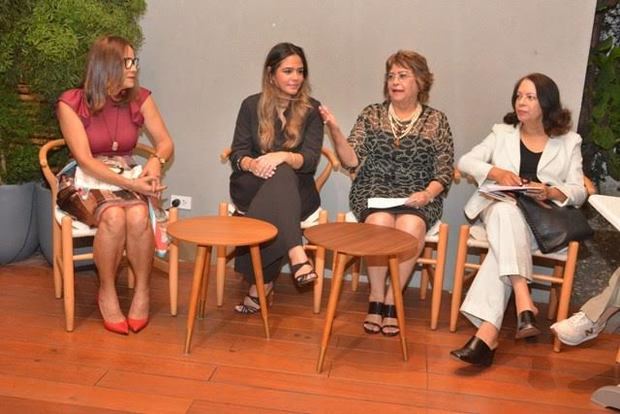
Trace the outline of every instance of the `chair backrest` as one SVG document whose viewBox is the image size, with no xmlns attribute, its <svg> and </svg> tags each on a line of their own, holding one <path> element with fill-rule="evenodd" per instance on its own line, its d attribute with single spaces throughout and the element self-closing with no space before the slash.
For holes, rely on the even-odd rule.
<svg viewBox="0 0 620 414">
<path fill-rule="evenodd" d="M 321 150 L 321 154 L 323 158 L 325 158 L 326 162 L 325 166 L 315 175 L 315 184 L 318 192 L 320 192 L 325 183 L 330 176 L 332 171 L 337 171 L 340 167 L 340 162 L 333 152 L 329 149 L 324 147 Z M 220 155 L 220 160 L 223 162 L 227 162 L 230 156 L 231 152 L 231 148 L 227 147 Z"/>
<path fill-rule="evenodd" d="M 63 138 L 49 141 L 40 148 L 39 155 L 39 163 L 45 178 L 50 187 L 52 196 L 52 206 L 55 206 L 58 189 L 57 179 L 54 173 L 51 169 L 48 162 L 48 155 L 51 150 L 56 150 L 66 146 L 66 142 Z M 147 158 L 155 154 L 155 149 L 150 146 L 144 144 L 138 143 L 133 152 L 146 158 Z"/>
</svg>

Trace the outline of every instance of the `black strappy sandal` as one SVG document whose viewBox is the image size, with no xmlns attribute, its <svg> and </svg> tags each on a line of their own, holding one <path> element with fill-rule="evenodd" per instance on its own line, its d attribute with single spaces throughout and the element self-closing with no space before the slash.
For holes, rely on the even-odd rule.
<svg viewBox="0 0 620 414">
<path fill-rule="evenodd" d="M 397 335 L 400 333 L 400 329 L 398 325 L 388 324 L 384 324 L 381 328 L 381 333 L 385 336 L 392 337 Z M 383 304 L 383 310 L 382 314 L 384 319 L 389 318 L 397 319 L 396 309 L 395 305 L 387 305 Z M 385 329 L 391 329 L 388 331 Z M 396 329 L 393 332 L 392 329 Z"/>
<path fill-rule="evenodd" d="M 318 277 L 318 276 L 313 267 L 312 263 L 308 260 L 301 263 L 295 264 L 291 264 L 291 271 L 295 283 L 298 287 L 302 287 L 311 283 L 315 281 Z M 303 273 L 298 275 L 297 273 L 304 265 L 309 265 L 311 268 L 309 272 Z"/>
<path fill-rule="evenodd" d="M 261 307 L 260 306 L 259 298 L 248 294 L 244 297 L 243 302 L 235 306 L 234 309 L 237 312 L 243 314 L 254 314 L 260 311 Z M 273 304 L 274 291 L 272 287 L 266 294 L 266 300 L 269 307 Z"/>
<path fill-rule="evenodd" d="M 363 323 L 363 328 L 366 333 L 371 334 L 377 334 L 381 332 L 382 326 L 381 324 L 374 322 L 365 320 Z M 384 304 L 381 302 L 369 302 L 368 311 L 368 315 L 377 315 L 382 316 L 382 311 Z"/>
</svg>

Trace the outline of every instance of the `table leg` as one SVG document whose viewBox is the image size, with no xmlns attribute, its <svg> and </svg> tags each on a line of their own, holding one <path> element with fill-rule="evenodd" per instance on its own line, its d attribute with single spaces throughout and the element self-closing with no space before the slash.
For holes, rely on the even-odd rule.
<svg viewBox="0 0 620 414">
<path fill-rule="evenodd" d="M 260 310 L 263 321 L 266 339 L 270 339 L 268 316 L 267 302 L 265 294 L 264 279 L 260 254 L 260 250 L 258 245 L 250 245 L 250 251 L 255 277 L 256 284 L 260 307 Z"/>
<path fill-rule="evenodd" d="M 400 331 L 400 335 L 403 358 L 406 362 L 408 359 L 408 354 L 405 329 L 405 315 L 403 303 L 402 293 L 399 276 L 399 260 L 397 256 L 389 256 L 389 267 L 393 292 L 394 300 L 396 308 L 398 323 Z"/>
<path fill-rule="evenodd" d="M 318 373 L 321 373 L 323 366 L 325 356 L 329 342 L 337 305 L 342 285 L 344 269 L 347 256 L 341 253 L 337 253 L 336 268 L 332 278 L 332 282 L 326 315 L 319 357 L 316 369 Z"/>
<path fill-rule="evenodd" d="M 203 272 L 202 281 L 200 289 L 200 299 L 198 309 L 198 318 L 202 320 L 205 316 L 206 312 L 206 306 L 207 294 L 211 264 L 211 254 L 212 248 L 208 247 L 205 253 L 205 264 L 203 268 Z"/>
<path fill-rule="evenodd" d="M 187 354 L 189 353 L 193 331 L 196 315 L 198 298 L 202 281 L 203 273 L 204 273 L 205 259 L 207 248 L 210 252 L 211 246 L 198 246 L 197 248 L 193 275 L 192 288 L 190 296 L 190 301 L 188 313 L 186 336 L 184 352 Z"/>
</svg>

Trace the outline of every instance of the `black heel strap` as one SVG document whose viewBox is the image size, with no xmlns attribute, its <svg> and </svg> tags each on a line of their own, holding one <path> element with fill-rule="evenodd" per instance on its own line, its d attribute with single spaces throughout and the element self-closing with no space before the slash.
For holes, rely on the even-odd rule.
<svg viewBox="0 0 620 414">
<path fill-rule="evenodd" d="M 368 310 L 368 314 L 383 315 L 382 312 L 384 305 L 382 302 L 376 302 L 370 301 L 372 302 L 369 302 Z"/>
<path fill-rule="evenodd" d="M 384 304 L 383 307 L 383 312 L 382 314 L 384 318 L 396 318 L 397 314 L 395 305 L 388 305 Z"/>
</svg>

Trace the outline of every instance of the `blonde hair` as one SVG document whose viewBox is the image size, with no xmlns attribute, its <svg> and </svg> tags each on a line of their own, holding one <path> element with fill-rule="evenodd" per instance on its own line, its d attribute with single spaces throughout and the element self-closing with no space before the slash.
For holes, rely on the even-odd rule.
<svg viewBox="0 0 620 414">
<path fill-rule="evenodd" d="M 125 50 L 129 47 L 134 49 L 132 44 L 127 40 L 121 37 L 115 36 L 105 36 L 96 40 L 91 47 L 88 54 L 84 82 L 83 86 L 87 103 L 92 114 L 95 114 L 103 109 L 107 98 L 111 95 L 111 91 L 116 91 L 121 90 L 119 97 L 121 103 L 127 103 L 134 99 L 138 95 L 139 87 L 137 79 L 132 89 L 122 89 L 124 77 L 124 66 L 123 61 Z"/>
<path fill-rule="evenodd" d="M 393 66 L 396 65 L 411 69 L 415 77 L 419 92 L 417 97 L 419 102 L 423 104 L 427 102 L 429 98 L 429 94 L 434 78 L 428 67 L 426 58 L 416 52 L 408 50 L 400 50 L 390 56 L 386 59 L 385 70 L 386 74 L 390 71 Z M 389 100 L 389 96 L 387 82 L 387 77 L 384 81 L 384 95 L 387 100 Z"/>
<path fill-rule="evenodd" d="M 285 149 L 291 149 L 298 145 L 301 140 L 301 128 L 307 113 L 311 109 L 310 98 L 310 88 L 308 80 L 308 68 L 306 59 L 302 48 L 290 43 L 279 43 L 272 48 L 266 58 L 263 69 L 262 84 L 262 93 L 258 103 L 259 139 L 261 151 L 265 153 L 273 149 L 276 133 L 275 128 L 278 103 L 282 98 L 282 93 L 272 81 L 273 76 L 281 64 L 283 60 L 290 56 L 297 55 L 302 60 L 304 80 L 296 96 L 290 100 L 290 110 L 284 128 L 285 141 L 283 145 Z"/>
</svg>

